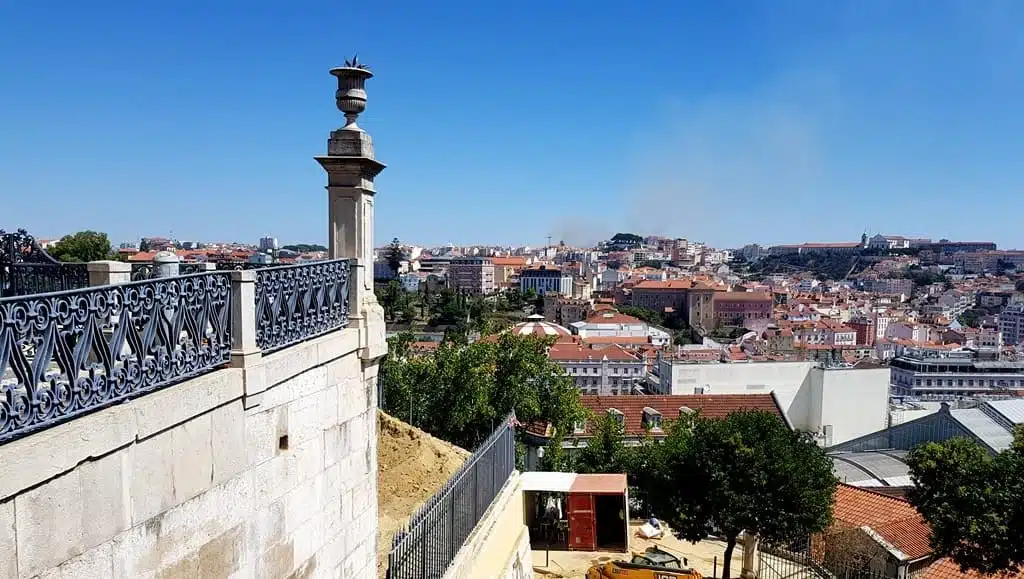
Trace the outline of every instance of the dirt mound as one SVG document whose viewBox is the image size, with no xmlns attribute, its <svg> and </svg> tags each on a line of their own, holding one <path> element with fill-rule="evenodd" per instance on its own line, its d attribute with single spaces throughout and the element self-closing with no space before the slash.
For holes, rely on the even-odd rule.
<svg viewBox="0 0 1024 579">
<path fill-rule="evenodd" d="M 387 566 L 387 556 L 394 534 L 408 519 L 416 509 L 441 487 L 459 468 L 470 455 L 467 451 L 430 435 L 382 412 L 378 412 L 378 490 L 379 512 L 378 551 L 378 576 L 384 577 Z"/>
</svg>

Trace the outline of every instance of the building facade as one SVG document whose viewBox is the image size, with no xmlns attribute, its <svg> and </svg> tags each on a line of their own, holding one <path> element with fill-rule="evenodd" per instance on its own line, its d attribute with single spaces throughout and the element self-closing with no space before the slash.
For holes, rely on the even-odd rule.
<svg viewBox="0 0 1024 579">
<path fill-rule="evenodd" d="M 1024 389 L 1024 362 L 1018 362 L 981 359 L 976 353 L 969 351 L 953 351 L 913 348 L 906 351 L 891 361 L 891 384 L 892 395 L 919 397 L 929 399 L 951 399 L 974 396 L 1003 395 L 1012 390 Z"/>
<path fill-rule="evenodd" d="M 449 268 L 449 278 L 453 289 L 457 292 L 472 295 L 491 295 L 496 290 L 495 277 L 495 265 L 490 257 L 460 257 L 452 259 Z"/>
<path fill-rule="evenodd" d="M 646 363 L 617 345 L 599 347 L 569 343 L 556 343 L 549 349 L 549 357 L 563 369 L 573 380 L 581 394 L 606 395 L 624 395 L 631 394 L 636 386 L 642 385 L 646 378 Z"/>
<path fill-rule="evenodd" d="M 741 326 L 755 325 L 759 323 L 765 323 L 771 319 L 773 302 L 771 294 L 764 292 L 717 292 L 713 299 L 713 310 L 716 323 L 722 325 L 735 324 Z"/>
<path fill-rule="evenodd" d="M 1002 335 L 1003 343 L 1010 345 L 1015 345 L 1024 344 L 1024 304 L 1015 304 L 1006 307 L 999 316 L 999 330 Z"/>
<path fill-rule="evenodd" d="M 525 269 L 520 272 L 520 291 L 524 293 L 532 290 L 539 295 L 544 295 L 548 293 L 554 293 L 569 296 L 573 293 L 573 275 L 558 268 L 541 266 L 534 269 Z"/>
</svg>

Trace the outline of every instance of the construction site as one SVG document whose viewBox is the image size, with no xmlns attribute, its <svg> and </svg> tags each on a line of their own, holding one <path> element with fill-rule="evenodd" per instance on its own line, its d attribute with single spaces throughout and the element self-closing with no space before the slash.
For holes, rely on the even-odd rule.
<svg viewBox="0 0 1024 579">
<path fill-rule="evenodd" d="M 441 440 L 381 412 L 378 417 L 378 498 L 379 504 L 378 577 L 382 579 L 386 576 L 388 557 L 394 535 L 402 528 L 412 514 L 453 476 L 470 456 L 468 451 Z M 654 546 L 679 558 L 704 577 L 717 577 L 721 574 L 725 544 L 719 541 L 708 540 L 693 544 L 677 539 L 667 532 L 657 539 L 644 539 L 638 531 L 644 521 L 632 520 L 629 524 L 629 550 L 640 552 Z M 584 579 L 590 566 L 630 557 L 625 551 L 548 550 L 534 547 L 532 554 L 532 565 L 535 577 L 567 579 Z M 735 574 L 741 569 L 742 549 L 736 549 L 731 566 Z"/>
</svg>

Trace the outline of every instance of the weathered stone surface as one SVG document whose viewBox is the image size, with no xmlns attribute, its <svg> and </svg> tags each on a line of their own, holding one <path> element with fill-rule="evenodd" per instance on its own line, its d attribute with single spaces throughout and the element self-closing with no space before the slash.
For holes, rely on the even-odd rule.
<svg viewBox="0 0 1024 579">
<path fill-rule="evenodd" d="M 138 442 L 134 450 L 131 484 L 131 502 L 132 524 L 139 524 L 168 509 L 176 504 L 174 490 L 172 439 L 172 433 L 168 430 Z"/>
<path fill-rule="evenodd" d="M 326 377 L 327 367 L 315 367 L 289 377 L 282 382 L 271 385 L 264 393 L 261 406 L 264 410 L 291 403 L 291 402 L 304 399 L 327 386 Z"/>
<path fill-rule="evenodd" d="M 211 436 L 212 426 L 212 417 L 209 413 L 197 417 L 171 429 L 173 466 L 174 496 L 177 504 L 196 496 L 210 487 L 212 483 L 213 469 L 212 442 Z"/>
<path fill-rule="evenodd" d="M 84 550 L 101 544 L 131 526 L 131 495 L 132 457 L 135 449 L 130 447 L 94 461 L 85 462 L 79 469 L 82 506 L 82 530 L 81 543 Z"/>
<path fill-rule="evenodd" d="M 84 552 L 82 541 L 83 490 L 79 471 L 75 470 L 19 495 L 14 498 L 19 576 L 32 577 Z"/>
<path fill-rule="evenodd" d="M 213 411 L 211 419 L 212 439 L 211 439 L 213 463 L 213 484 L 218 484 L 237 475 L 247 467 L 248 463 L 245 434 L 245 415 L 243 406 L 241 401 L 235 401 Z"/>
<path fill-rule="evenodd" d="M 136 411 L 139 437 L 144 438 L 178 424 L 241 397 L 243 392 L 242 369 L 226 368 L 206 374 L 172 387 L 136 399 L 132 404 Z"/>
<path fill-rule="evenodd" d="M 10 500 L 0 503 L 0 576 L 7 577 L 17 577 L 17 549 L 15 523 L 15 502 Z"/>
<path fill-rule="evenodd" d="M 74 420 L 8 443 L 0 446 L 0 464 L 4 465 L 3 474 L 0 478 L 0 499 L 5 499 L 15 494 L 72 469 L 84 459 L 94 456 L 100 456 L 131 443 L 136 437 L 135 412 L 129 405 L 119 405 Z"/>
</svg>

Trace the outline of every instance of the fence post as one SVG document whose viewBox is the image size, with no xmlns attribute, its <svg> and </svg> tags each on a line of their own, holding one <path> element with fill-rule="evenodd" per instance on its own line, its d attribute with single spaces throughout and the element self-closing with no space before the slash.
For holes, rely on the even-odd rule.
<svg viewBox="0 0 1024 579">
<path fill-rule="evenodd" d="M 89 262 L 86 264 L 90 288 L 91 287 L 127 283 L 131 281 L 131 264 L 123 262 L 107 260 Z"/>
<path fill-rule="evenodd" d="M 258 272 L 251 270 L 236 270 L 228 272 L 231 278 L 231 323 L 232 339 L 231 366 L 243 369 L 244 394 L 243 403 L 246 409 L 258 405 L 266 388 L 266 382 L 262 362 L 262 352 L 256 340 L 258 317 L 256 306 L 255 284 Z"/>
</svg>

